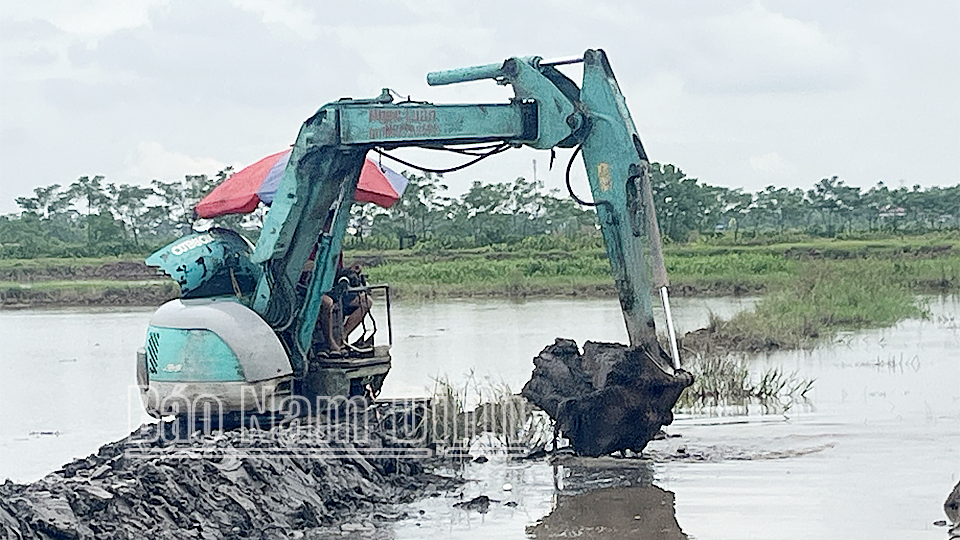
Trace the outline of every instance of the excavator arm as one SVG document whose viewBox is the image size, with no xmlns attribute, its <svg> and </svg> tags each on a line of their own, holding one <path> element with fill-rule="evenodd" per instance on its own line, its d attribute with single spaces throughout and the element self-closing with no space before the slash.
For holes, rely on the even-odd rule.
<svg viewBox="0 0 960 540">
<path fill-rule="evenodd" d="M 650 290 L 666 283 L 648 173 L 649 162 L 604 51 L 588 49 L 581 59 L 550 62 L 537 57 L 512 58 L 500 63 L 428 74 L 428 84 L 439 85 L 486 79 L 512 87 L 516 96 L 506 104 L 439 105 L 414 101 L 394 102 L 387 89 L 380 97 L 367 100 L 342 100 L 325 105 L 302 126 L 251 261 L 265 266 L 251 306 L 279 333 L 286 332 L 294 370 L 301 369 L 310 346 L 323 292 L 331 289 L 352 200 L 366 152 L 374 148 L 433 147 L 481 143 L 500 143 L 512 147 L 526 146 L 538 149 L 573 147 L 582 152 L 593 198 L 611 264 L 631 346 L 657 345 Z M 294 290 L 304 267 L 317 245 L 315 268 L 304 300 L 299 301 Z M 557 64 L 583 61 L 583 82 L 581 88 L 555 68 Z"/>
</svg>

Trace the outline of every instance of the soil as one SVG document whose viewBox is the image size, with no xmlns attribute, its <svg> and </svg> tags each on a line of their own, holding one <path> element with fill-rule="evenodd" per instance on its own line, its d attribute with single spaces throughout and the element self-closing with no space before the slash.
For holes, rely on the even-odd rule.
<svg viewBox="0 0 960 540">
<path fill-rule="evenodd" d="M 711 326 L 686 333 L 681 339 L 679 344 L 683 349 L 704 355 L 721 355 L 733 352 L 767 353 L 783 349 L 789 349 L 794 346 L 784 341 L 780 341 L 772 337 L 757 338 L 757 337 L 734 334 L 725 334 Z M 810 335 L 809 338 L 816 339 L 818 335 Z"/>
<path fill-rule="evenodd" d="M 660 367 L 671 362 L 658 350 L 655 357 L 644 348 L 631 348 L 615 343 L 586 342 L 581 355 L 575 341 L 558 338 L 555 343 L 545 348 L 534 360 L 535 368 L 531 378 L 524 387 L 521 394 L 552 417 L 579 455 L 598 456 L 625 450 L 640 452 L 664 425 L 669 425 L 673 419 L 672 409 L 684 388 L 692 384 L 693 376 L 681 370 L 673 376 Z"/>
<path fill-rule="evenodd" d="M 119 261 L 100 265 L 58 264 L 40 267 L 13 267 L 0 270 L 0 282 L 15 282 L 20 285 L 0 288 L 0 309 L 44 308 L 76 306 L 158 306 L 167 301 L 179 297 L 179 291 L 176 284 L 142 262 L 130 261 Z M 73 282 L 61 287 L 31 286 L 52 281 Z M 110 281 L 112 285 L 86 285 L 87 281 Z"/>
<path fill-rule="evenodd" d="M 35 483 L 25 485 L 8 482 L 0 486 L 0 537 L 29 539 L 236 538 L 325 538 L 351 532 L 374 532 L 406 516 L 398 505 L 457 486 L 458 481 L 424 471 L 424 460 L 394 457 L 410 447 L 383 434 L 373 423 L 358 427 L 345 422 L 279 426 L 266 430 L 243 428 L 230 431 L 197 432 L 187 440 L 166 440 L 170 434 L 167 424 L 145 425 L 125 439 L 102 446 L 97 454 L 72 462 Z"/>
<path fill-rule="evenodd" d="M 67 263 L 38 267 L 13 267 L 0 269 L 0 281 L 11 281 L 23 283 L 64 280 L 106 280 L 128 281 L 157 279 L 162 277 L 156 268 L 148 267 L 145 263 L 136 261 L 120 261 L 96 265 L 71 264 Z"/>
<path fill-rule="evenodd" d="M 50 288 L 37 289 L 16 287 L 0 288 L 0 309 L 47 308 L 81 306 L 158 306 L 169 300 L 179 298 L 179 290 L 175 283 L 126 284 L 118 281 L 115 286 L 104 287 Z"/>
</svg>

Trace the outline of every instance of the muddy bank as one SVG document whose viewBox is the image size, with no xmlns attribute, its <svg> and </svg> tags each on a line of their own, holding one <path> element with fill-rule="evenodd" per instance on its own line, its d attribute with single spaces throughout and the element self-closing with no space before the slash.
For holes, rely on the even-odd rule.
<svg viewBox="0 0 960 540">
<path fill-rule="evenodd" d="M 25 265 L 0 268 L 0 281 L 12 281 L 22 283 L 29 283 L 47 281 L 72 280 L 111 280 L 126 281 L 158 279 L 161 275 L 156 268 L 148 267 L 143 261 L 122 261 L 94 264 L 71 263 L 69 259 L 65 259 L 62 263 L 58 262 L 40 266 Z"/>
<path fill-rule="evenodd" d="M 424 472 L 424 460 L 401 458 L 412 446 L 388 436 L 371 424 L 355 428 L 349 423 L 323 424 L 279 426 L 269 430 L 245 429 L 194 435 L 187 443 L 166 441 L 157 425 L 145 425 L 124 440 L 102 446 L 97 454 L 70 463 L 35 483 L 24 485 L 8 482 L 0 486 L 0 530 L 3 537 L 31 539 L 74 538 L 78 539 L 189 538 L 322 538 L 352 531 L 372 533 L 387 524 L 406 517 L 398 505 L 456 486 L 456 481 Z"/>
<path fill-rule="evenodd" d="M 28 281 L 23 285 L 0 287 L 0 309 L 13 309 L 100 306 L 130 306 L 143 307 L 158 306 L 169 300 L 179 298 L 179 290 L 173 281 L 151 281 L 146 283 L 116 279 L 114 284 L 88 283 L 79 279 L 57 287 L 47 286 L 33 288 Z M 391 286 L 391 296 L 395 299 L 408 299 L 497 298 L 531 299 L 556 297 L 565 298 L 616 298 L 616 291 L 613 285 L 584 285 L 573 287 L 511 287 L 493 288 L 484 291 L 468 290 L 413 289 L 400 286 Z M 735 296 L 761 294 L 763 288 L 749 288 L 735 285 L 679 285 L 677 296 Z M 152 275 L 148 279 L 157 280 L 158 276 Z"/>
<path fill-rule="evenodd" d="M 34 288 L 17 286 L 0 288 L 0 309 L 11 309 L 98 306 L 158 306 L 169 300 L 179 298 L 179 289 L 174 282 L 126 283 L 118 280 L 114 285 L 107 286 L 99 284 L 92 286 L 79 282 L 55 288 L 43 287 Z"/>
<path fill-rule="evenodd" d="M 761 337 L 748 335 L 723 333 L 715 324 L 707 327 L 686 333 L 679 342 L 682 349 L 706 356 L 718 356 L 736 352 L 759 353 L 767 353 L 783 349 L 791 349 L 796 347 L 793 343 L 775 336 L 767 335 Z M 812 340 L 820 337 L 814 334 L 807 337 Z"/>
</svg>

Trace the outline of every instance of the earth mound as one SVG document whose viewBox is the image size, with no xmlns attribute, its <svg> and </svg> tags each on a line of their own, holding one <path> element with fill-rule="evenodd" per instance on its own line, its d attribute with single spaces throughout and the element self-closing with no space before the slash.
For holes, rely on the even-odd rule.
<svg viewBox="0 0 960 540">
<path fill-rule="evenodd" d="M 0 485 L 0 537 L 35 539 L 232 538 L 290 538 L 293 530 L 302 538 L 326 537 L 359 527 L 365 530 L 406 517 L 396 506 L 449 486 L 454 480 L 424 472 L 422 459 L 404 459 L 418 447 L 386 434 L 367 421 L 286 425 L 266 430 L 249 428 L 193 434 L 188 440 L 168 440 L 164 425 L 145 425 L 121 441 L 102 446 L 97 454 L 70 463 L 38 481 L 27 485 L 10 482 Z"/>
<path fill-rule="evenodd" d="M 598 456 L 629 449 L 639 453 L 664 425 L 669 425 L 673 419 L 672 409 L 684 388 L 692 384 L 694 378 L 685 371 L 672 372 L 669 358 L 660 350 L 654 354 L 644 348 L 630 348 L 617 343 L 585 342 L 582 355 L 574 340 L 558 339 L 534 359 L 535 368 L 531 378 L 523 388 L 522 395 L 541 408 L 553 419 L 578 453 L 587 456 Z"/>
</svg>

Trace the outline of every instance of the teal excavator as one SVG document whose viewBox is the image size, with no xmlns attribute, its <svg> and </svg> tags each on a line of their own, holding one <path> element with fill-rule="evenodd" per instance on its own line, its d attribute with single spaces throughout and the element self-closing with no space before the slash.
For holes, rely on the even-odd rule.
<svg viewBox="0 0 960 540">
<path fill-rule="evenodd" d="M 338 275 L 338 262 L 360 173 L 368 151 L 384 152 L 403 147 L 443 149 L 471 155 L 470 163 L 521 145 L 537 149 L 572 148 L 566 183 L 576 154 L 582 154 L 593 201 L 577 201 L 596 208 L 631 346 L 660 352 L 648 356 L 667 377 L 690 377 L 679 369 L 676 339 L 670 319 L 666 276 L 649 175 L 650 163 L 604 51 L 588 49 L 582 57 L 552 61 L 536 57 L 514 57 L 500 63 L 427 74 L 429 86 L 487 79 L 511 86 L 516 96 L 507 103 L 475 104 L 436 104 L 412 100 L 394 101 L 390 90 L 373 99 L 342 99 L 325 105 L 302 125 L 255 246 L 231 230 L 214 229 L 185 236 L 155 253 L 146 261 L 167 273 L 180 284 L 181 297 L 160 307 L 149 323 L 145 347 L 138 352 L 138 380 L 145 409 L 156 417 L 197 413 L 203 406 L 221 413 L 276 412 L 292 397 L 310 402 L 318 397 L 376 395 L 391 365 L 389 338 L 378 344 L 368 337 L 360 353 L 337 357 L 316 354 L 315 344 L 324 295 L 346 290 L 368 290 L 367 285 L 344 282 Z M 671 354 L 664 353 L 658 342 L 652 305 L 657 289 L 666 308 Z M 579 87 L 556 66 L 582 62 L 583 80 Z"/>
</svg>

